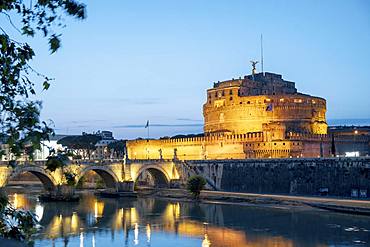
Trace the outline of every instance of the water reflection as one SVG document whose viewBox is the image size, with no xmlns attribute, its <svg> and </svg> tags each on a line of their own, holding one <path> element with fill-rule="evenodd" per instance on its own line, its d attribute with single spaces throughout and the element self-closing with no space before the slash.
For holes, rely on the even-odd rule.
<svg viewBox="0 0 370 247">
<path fill-rule="evenodd" d="M 370 241 L 370 218 L 353 216 L 310 210 L 301 211 L 251 207 L 175 202 L 145 198 L 135 200 L 129 199 L 102 199 L 89 194 L 84 195 L 82 200 L 78 203 L 39 203 L 35 196 L 20 194 L 11 195 L 11 201 L 15 207 L 34 210 L 38 216 L 43 227 L 37 237 L 36 246 L 78 246 L 82 247 L 117 246 L 190 246 L 215 247 L 222 246 L 226 247 L 245 246 L 253 247 L 266 246 L 333 246 L 337 245 L 344 246 L 361 245 L 366 246 Z M 358 229 L 351 232 L 347 229 Z"/>
</svg>

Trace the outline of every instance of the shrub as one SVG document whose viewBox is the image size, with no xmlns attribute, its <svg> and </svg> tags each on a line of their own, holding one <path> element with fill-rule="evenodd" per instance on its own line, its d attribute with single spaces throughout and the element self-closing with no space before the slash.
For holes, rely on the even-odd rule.
<svg viewBox="0 0 370 247">
<path fill-rule="evenodd" d="M 187 183 L 187 190 L 192 194 L 195 199 L 199 199 L 199 196 L 202 189 L 204 189 L 205 184 L 206 186 L 206 181 L 202 176 L 198 175 L 195 175 L 190 177 Z"/>
</svg>

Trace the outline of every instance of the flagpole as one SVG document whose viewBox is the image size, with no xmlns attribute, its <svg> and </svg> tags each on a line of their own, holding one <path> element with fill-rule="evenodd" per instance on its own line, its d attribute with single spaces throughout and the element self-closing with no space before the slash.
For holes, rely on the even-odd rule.
<svg viewBox="0 0 370 247">
<path fill-rule="evenodd" d="M 149 128 L 149 123 L 148 121 L 148 125 L 147 132 L 148 138 L 147 138 L 149 141 L 149 130 L 150 126 Z"/>
</svg>

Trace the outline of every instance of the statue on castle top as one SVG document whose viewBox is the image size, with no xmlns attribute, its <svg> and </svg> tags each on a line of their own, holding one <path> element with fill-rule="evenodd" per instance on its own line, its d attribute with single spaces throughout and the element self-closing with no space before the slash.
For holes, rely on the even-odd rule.
<svg viewBox="0 0 370 247">
<path fill-rule="evenodd" d="M 252 60 L 250 61 L 252 65 L 252 75 L 255 75 L 256 73 L 256 66 L 258 63 L 258 61 L 254 61 Z"/>
</svg>

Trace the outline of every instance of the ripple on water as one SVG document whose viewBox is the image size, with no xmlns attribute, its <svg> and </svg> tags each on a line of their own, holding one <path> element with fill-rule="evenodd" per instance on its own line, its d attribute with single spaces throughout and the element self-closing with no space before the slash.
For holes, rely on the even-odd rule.
<svg viewBox="0 0 370 247">
<path fill-rule="evenodd" d="M 327 224 L 328 227 L 333 228 L 341 228 L 341 225 L 335 224 Z"/>
<path fill-rule="evenodd" d="M 367 244 L 367 242 L 360 240 L 356 240 L 354 241 L 353 242 L 353 243 L 363 245 Z"/>
<path fill-rule="evenodd" d="M 352 227 L 348 227 L 344 229 L 345 231 L 350 232 L 359 232 L 360 230 L 358 227 L 354 226 Z"/>
</svg>

